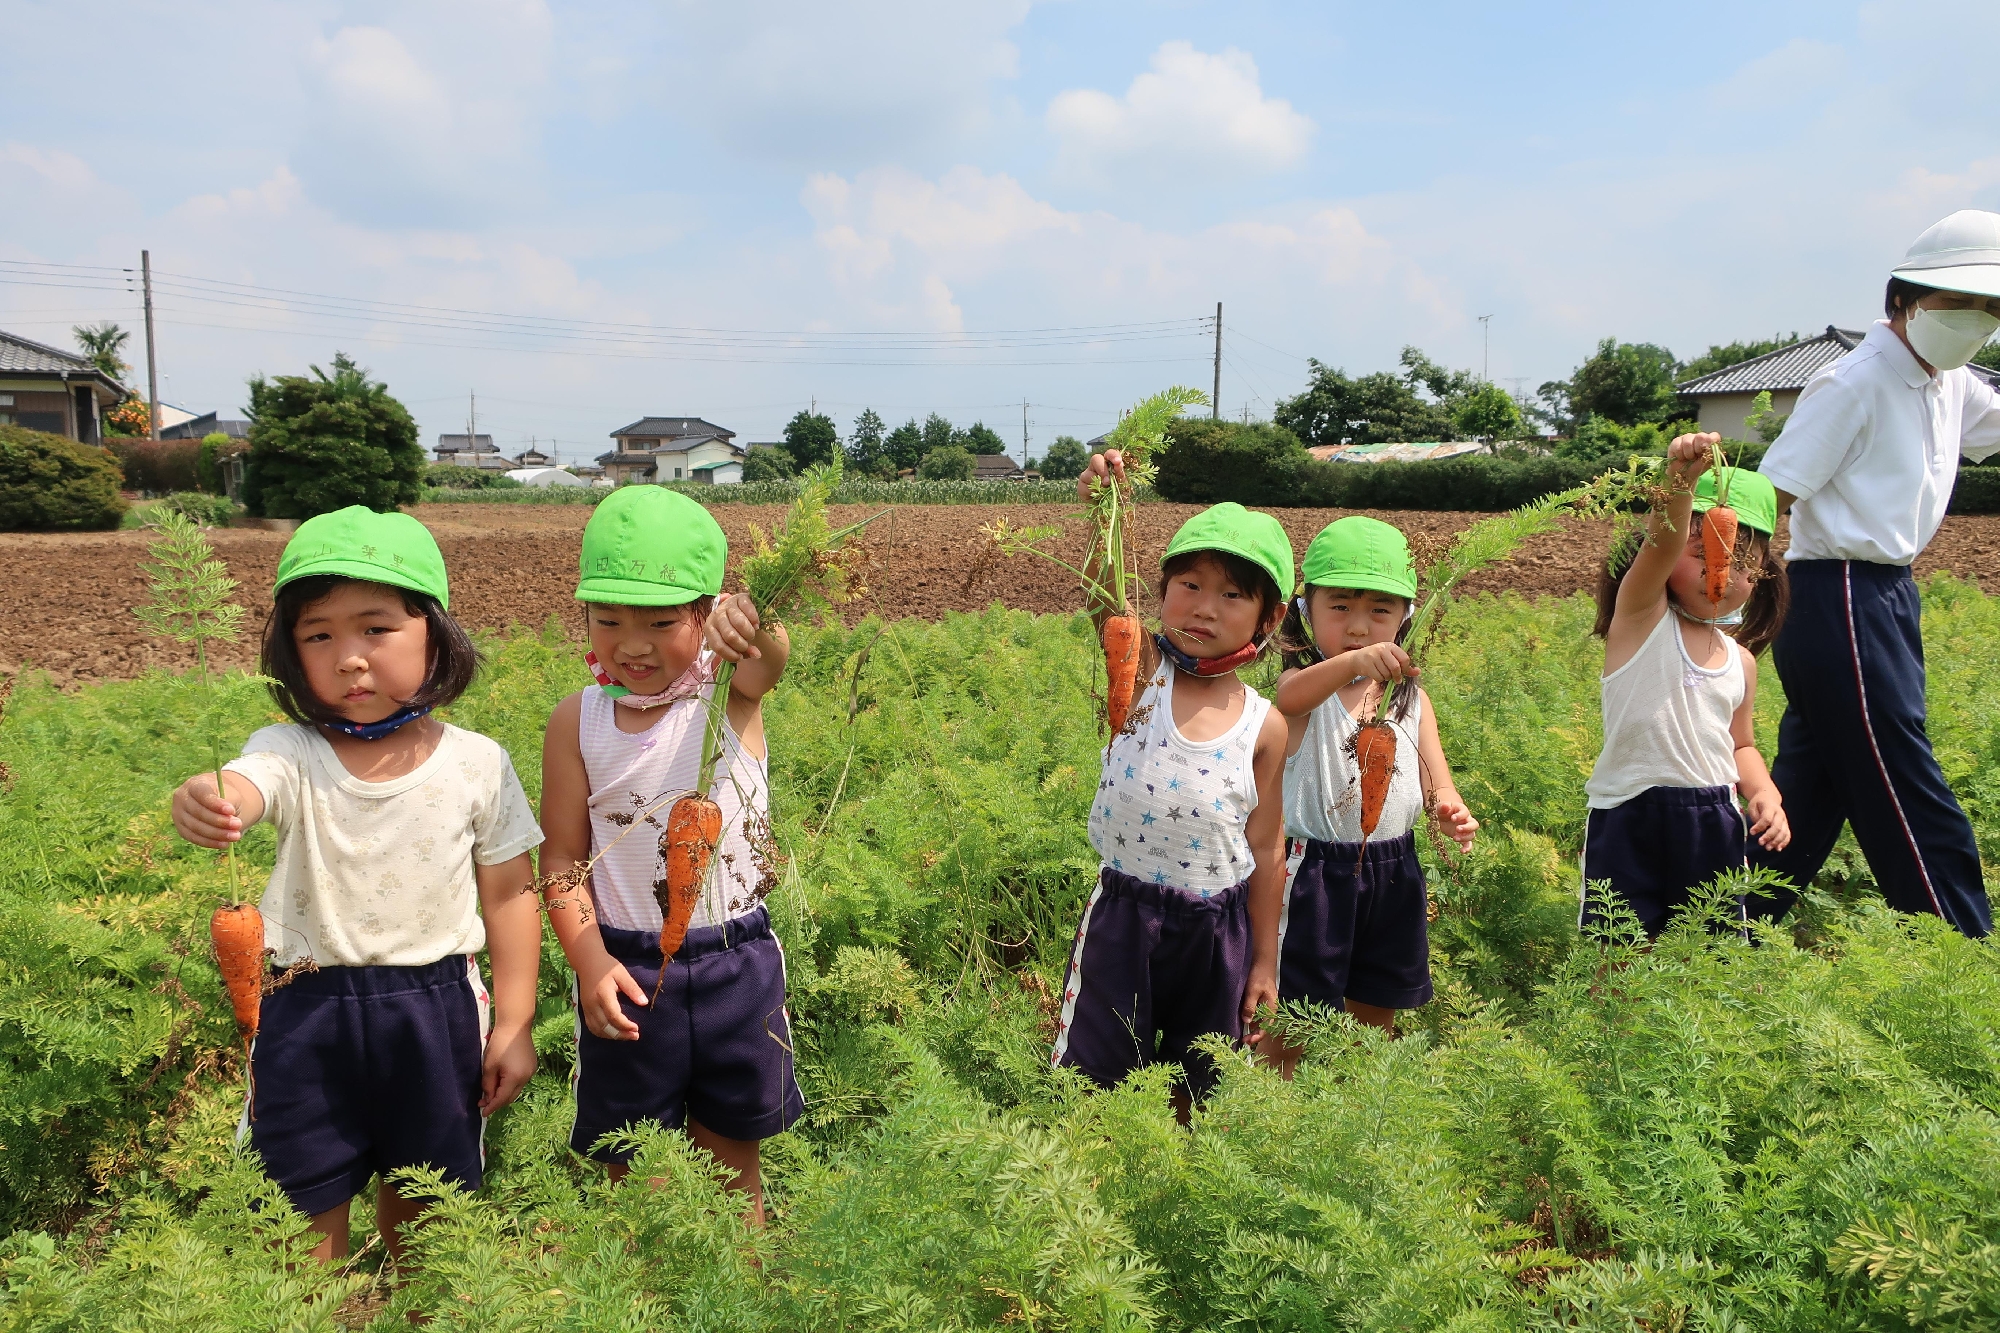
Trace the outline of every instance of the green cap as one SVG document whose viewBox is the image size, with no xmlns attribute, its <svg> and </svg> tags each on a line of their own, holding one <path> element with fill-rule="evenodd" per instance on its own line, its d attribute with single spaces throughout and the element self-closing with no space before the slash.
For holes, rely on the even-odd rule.
<svg viewBox="0 0 2000 1333">
<path fill-rule="evenodd" d="M 1774 485 L 1760 473 L 1732 467 L 1709 470 L 1698 479 L 1694 490 L 1692 505 L 1694 513 L 1704 512 L 1718 504 L 1719 473 L 1727 474 L 1728 482 L 1727 502 L 1737 512 L 1739 523 L 1769 535 L 1775 535 L 1777 500 Z"/>
<path fill-rule="evenodd" d="M 1407 539 L 1397 528 L 1379 520 L 1354 514 L 1329 524 L 1313 539 L 1304 556 L 1303 579 L 1307 585 L 1387 593 L 1413 601 L 1416 595 L 1416 573 Z"/>
<path fill-rule="evenodd" d="M 1268 514 L 1249 511 L 1239 504 L 1230 502 L 1214 505 L 1181 525 L 1164 552 L 1162 562 L 1184 553 L 1202 551 L 1222 551 L 1247 559 L 1269 573 L 1283 596 L 1288 594 L 1292 582 L 1293 562 L 1290 541 L 1281 524 Z"/>
<path fill-rule="evenodd" d="M 448 583 L 444 561 L 435 539 L 418 519 L 399 512 L 379 513 L 359 504 L 311 518 L 302 523 L 288 542 L 279 561 L 274 591 L 304 577 L 332 575 L 391 585 L 434 597 L 441 606 L 448 606 Z"/>
<path fill-rule="evenodd" d="M 726 540 L 718 523 L 702 505 L 679 493 L 656 485 L 637 484 L 619 487 L 598 504 L 584 531 L 580 561 L 580 581 L 574 596 L 579 601 L 632 606 L 675 606 L 720 593 L 726 559 Z"/>
</svg>

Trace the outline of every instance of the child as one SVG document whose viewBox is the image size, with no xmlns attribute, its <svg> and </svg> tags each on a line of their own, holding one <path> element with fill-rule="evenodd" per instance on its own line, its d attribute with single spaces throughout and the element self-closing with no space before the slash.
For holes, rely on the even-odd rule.
<svg viewBox="0 0 2000 1333">
<path fill-rule="evenodd" d="M 790 649 L 782 627 L 764 625 L 746 594 L 718 600 L 726 556 L 725 535 L 707 510 L 687 497 L 655 487 L 620 488 L 600 503 L 585 529 L 576 599 L 584 604 L 595 685 L 565 699 L 549 719 L 544 752 L 544 876 L 552 881 L 588 862 L 582 885 L 550 891 L 549 916 L 574 972 L 578 1023 L 572 1149 L 608 1163 L 614 1180 L 628 1172 L 631 1151 L 598 1140 L 648 1120 L 685 1132 L 732 1173 L 732 1187 L 749 1195 L 748 1219 L 763 1224 L 759 1141 L 790 1126 L 804 1110 L 792 1063 L 783 952 L 761 901 L 769 886 L 768 781 L 760 700 L 779 682 Z M 695 787 L 719 659 L 734 662 L 713 798 L 721 807 L 723 835 L 686 937 L 662 979 L 660 940 L 663 917 L 654 893 L 665 877 L 660 843 L 671 801 Z"/>
<path fill-rule="evenodd" d="M 1205 1033 L 1243 1038 L 1258 1008 L 1276 1002 L 1276 940 L 1283 867 L 1281 793 L 1284 729 L 1266 701 L 1237 678 L 1236 669 L 1254 659 L 1279 621 L 1293 566 L 1289 542 L 1277 520 L 1230 503 L 1213 506 L 1181 526 L 1162 559 L 1160 633 L 1141 647 L 1141 690 L 1123 732 L 1110 738 L 1088 830 L 1103 866 L 1076 933 L 1051 1062 L 1076 1067 L 1107 1088 L 1138 1067 L 1162 1061 L 1182 1064 L 1185 1090 L 1175 1092 L 1176 1111 L 1185 1122 L 1191 1098 L 1205 1096 L 1217 1078 L 1211 1060 L 1190 1048 Z M 1078 486 L 1087 499 L 1090 480 L 1122 472 L 1122 457 L 1115 451 L 1094 457 Z"/>
<path fill-rule="evenodd" d="M 391 1258 L 401 1264 L 403 1231 L 424 1206 L 387 1182 L 398 1168 L 432 1167 L 467 1190 L 482 1183 L 484 1118 L 514 1098 L 536 1069 L 531 1034 L 541 936 L 529 853 L 542 838 L 506 751 L 494 741 L 427 716 L 465 691 L 479 666 L 476 648 L 449 615 L 446 573 L 436 541 L 413 517 L 356 506 L 305 521 L 282 553 L 261 655 L 275 702 L 295 721 L 258 730 L 223 772 L 221 796 L 209 771 L 190 778 L 172 797 L 175 828 L 196 845 L 222 849 L 267 817 L 278 831 L 277 859 L 261 907 L 276 967 L 317 964 L 263 999 L 246 1106 L 247 1136 L 270 1174 L 321 1237 L 314 1256 L 331 1261 L 347 1254 L 349 1200 L 378 1173 L 377 1218 Z M 488 1035 L 488 996 L 472 956 L 484 947 L 491 957 L 494 998 Z"/>
<path fill-rule="evenodd" d="M 1593 881 L 1607 881 L 1612 898 L 1635 910 L 1649 937 L 1657 937 L 1694 888 L 1746 863 L 1745 823 L 1734 799 L 1739 791 L 1751 817 L 1748 832 L 1767 850 L 1783 849 L 1790 837 L 1785 810 L 1752 734 L 1757 655 L 1773 640 L 1785 614 L 1786 574 L 1771 548 L 1777 500 L 1770 482 L 1756 473 L 1724 468 L 1728 502 L 1739 518 L 1733 573 L 1719 602 L 1706 597 L 1701 515 L 1716 504 L 1720 482 L 1708 468 L 1719 434 L 1682 435 L 1671 443 L 1667 463 L 1668 503 L 1649 517 L 1643 542 L 1632 555 L 1613 549 L 1599 577 L 1596 633 L 1607 641 L 1602 690 L 1604 746 L 1586 786 L 1589 799 L 1579 925 L 1604 917 L 1604 905 L 1592 899 Z"/>
<path fill-rule="evenodd" d="M 1374 519 L 1353 515 L 1330 524 L 1310 543 L 1304 561 L 1302 594 L 1292 603 L 1281 635 L 1287 656 L 1276 699 L 1289 731 L 1284 777 L 1289 889 L 1280 929 L 1280 998 L 1307 999 L 1349 1012 L 1358 1020 L 1393 1032 L 1395 1010 L 1419 1007 L 1431 999 L 1426 887 L 1413 829 L 1427 809 L 1459 847 L 1469 849 L 1478 827 L 1452 782 L 1428 696 L 1414 684 L 1418 673 L 1400 644 L 1414 609 L 1416 577 L 1407 542 L 1398 529 Z M 1395 685 L 1388 721 L 1396 735 L 1394 767 L 1377 828 L 1363 839 L 1359 779 L 1352 751 L 1358 724 L 1374 717 L 1389 686 Z M 1271 1057 L 1288 1078 L 1300 1052 L 1282 1046 Z"/>
</svg>

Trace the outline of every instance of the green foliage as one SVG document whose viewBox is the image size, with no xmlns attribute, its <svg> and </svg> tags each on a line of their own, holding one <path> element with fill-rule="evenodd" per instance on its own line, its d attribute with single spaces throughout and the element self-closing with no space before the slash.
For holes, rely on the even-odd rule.
<svg viewBox="0 0 2000 1333">
<path fill-rule="evenodd" d="M 1761 443 L 1768 445 L 1775 442 L 1788 420 L 1789 414 L 1779 414 L 1774 411 L 1770 391 L 1760 391 L 1753 400 L 1753 406 L 1746 418 L 1745 427 L 1756 435 Z"/>
<path fill-rule="evenodd" d="M 114 322 L 104 321 L 94 325 L 73 326 L 72 334 L 85 355 L 97 369 L 114 381 L 122 382 L 131 370 L 130 365 L 123 361 L 122 354 L 131 334 Z"/>
<path fill-rule="evenodd" d="M 1007 453 L 1008 446 L 998 433 L 977 420 L 962 433 L 961 444 L 972 455 L 1002 455 Z"/>
<path fill-rule="evenodd" d="M 1508 393 L 1496 385 L 1486 382 L 1466 392 L 1453 407 L 1451 417 L 1455 433 L 1466 438 L 1489 440 L 1517 440 L 1525 433 L 1525 425 L 1519 407 Z"/>
<path fill-rule="evenodd" d="M 1226 500 L 1257 506 L 1295 504 L 1300 478 L 1318 466 L 1299 439 L 1283 426 L 1264 423 L 1246 425 L 1203 417 L 1181 417 L 1169 424 L 1167 446 L 1157 459 L 1158 473 L 1155 483 L 1163 496 L 1178 503 L 1210 504 Z"/>
<path fill-rule="evenodd" d="M 1568 385 L 1568 398 L 1572 412 L 1579 418 L 1602 417 L 1623 427 L 1665 419 L 1675 405 L 1675 380 L 1678 364 L 1671 351 L 1650 343 L 1621 343 L 1612 337 L 1600 341 L 1596 353 L 1575 371 Z"/>
<path fill-rule="evenodd" d="M 1082 441 L 1071 435 L 1059 435 L 1035 468 L 1048 480 L 1070 480 L 1080 475 L 1089 462 L 1088 450 Z"/>
<path fill-rule="evenodd" d="M 856 477 L 845 474 L 831 501 L 836 504 L 909 505 L 1062 504 L 1076 501 L 1074 481 L 925 481 L 912 478 L 883 481 L 870 477 Z M 790 503 L 799 494 L 796 478 L 733 484 L 657 483 L 709 506 L 736 504 L 768 505 Z M 595 504 L 610 492 L 605 487 L 528 487 L 520 490 L 456 492 L 428 491 L 424 498 L 427 503 Z M 1138 488 L 1134 497 L 1142 502 L 1157 498 L 1150 488 Z"/>
<path fill-rule="evenodd" d="M 524 485 L 503 472 L 451 463 L 431 463 L 424 468 L 423 485 L 428 488 L 450 490 L 516 489 Z"/>
<path fill-rule="evenodd" d="M 1661 424 L 1648 421 L 1625 427 L 1607 417 L 1593 415 L 1583 420 L 1571 437 L 1555 442 L 1554 451 L 1557 457 L 1585 460 L 1621 460 L 1630 455 L 1664 458 L 1671 442 L 1677 435 L 1698 431 L 1700 425 L 1692 420 L 1680 420 Z M 1732 441 L 1725 444 L 1729 456 L 1734 460 L 1740 451 Z"/>
<path fill-rule="evenodd" d="M 866 408 L 856 419 L 846 444 L 847 472 L 865 476 L 894 476 L 895 468 L 886 444 L 886 426 L 880 415 L 871 408 Z"/>
<path fill-rule="evenodd" d="M 104 449 L 78 444 L 61 436 L 0 424 L 0 531 L 116 529 L 127 507 L 119 494 L 121 479 L 119 467 Z"/>
<path fill-rule="evenodd" d="M 830 417 L 816 412 L 800 411 L 788 422 L 783 433 L 784 446 L 795 467 L 801 470 L 834 462 L 841 453 L 837 427 Z"/>
<path fill-rule="evenodd" d="M 1990 342 L 1979 350 L 1972 358 L 1972 362 L 1990 370 L 2000 371 L 2000 341 Z"/>
<path fill-rule="evenodd" d="M 797 476 L 797 468 L 790 452 L 780 445 L 753 445 L 746 454 L 742 477 L 742 483 L 757 483 L 787 481 Z"/>
<path fill-rule="evenodd" d="M 201 446 L 198 441 L 178 440 L 152 441 L 141 436 L 129 437 L 108 436 L 105 446 L 119 462 L 126 488 L 153 494 L 199 490 L 199 465 Z"/>
<path fill-rule="evenodd" d="M 1970 467 L 1961 464 L 1948 505 L 1948 512 L 1955 514 L 1985 514 L 2000 513 L 2000 468 Z"/>
<path fill-rule="evenodd" d="M 155 525 L 169 513 L 178 514 L 203 527 L 226 527 L 235 513 L 235 506 L 226 496 L 201 492 L 176 492 L 166 496 L 145 510 L 146 522 Z"/>
<path fill-rule="evenodd" d="M 199 444 L 196 465 L 196 480 L 200 490 L 212 495 L 222 495 L 226 493 L 222 464 L 224 460 L 243 451 L 248 446 L 222 432 L 212 432 L 202 438 Z"/>
<path fill-rule="evenodd" d="M 1774 334 L 1772 338 L 1734 342 L 1728 344 L 1714 345 L 1679 368 L 1678 377 L 1683 382 L 1716 372 L 1794 344 L 1802 340 L 1798 332 L 1787 334 Z"/>
<path fill-rule="evenodd" d="M 1310 446 L 1325 445 L 1439 441 L 1451 438 L 1454 430 L 1448 408 L 1422 399 L 1409 378 L 1383 371 L 1354 378 L 1311 358 L 1308 385 L 1299 395 L 1279 401 L 1272 416 L 1275 424 Z"/>
<path fill-rule="evenodd" d="M 1188 1129 L 1175 1125 L 1162 1069 L 1100 1094 L 1045 1063 L 1061 969 L 1096 864 L 1083 833 L 1102 748 L 1088 687 L 1095 643 L 1087 620 L 995 611 L 932 623 L 795 625 L 793 665 L 766 705 L 778 839 L 790 859 L 770 906 L 786 946 L 805 1122 L 764 1149 L 771 1230 L 748 1232 L 710 1166 L 677 1134 L 640 1130 L 633 1179 L 617 1188 L 569 1153 L 567 978 L 552 951 L 541 984 L 541 1074 L 489 1127 L 487 1186 L 444 1198 L 417 1236 L 407 1283 L 391 1291 L 373 1253 L 344 1268 L 297 1262 L 301 1222 L 230 1144 L 241 1076 L 228 1061 L 229 1011 L 200 938 L 220 867 L 169 835 L 163 802 L 208 723 L 189 689 L 161 675 L 63 694 L 24 679 L 0 729 L 12 786 L 0 798 L 0 1228 L 0 1328 L 28 1331 L 400 1327 L 414 1313 L 445 1329 L 1095 1329 L 1820 1330 L 1991 1326 L 2000 1287 L 2000 955 L 1929 920 L 1812 899 L 1807 948 L 1772 930 L 1747 943 L 1690 918 L 1647 949 L 1634 931 L 1579 941 L 1572 922 L 1583 781 L 1597 746 L 1596 648 L 1586 602 L 1480 598 L 1454 604 L 1424 671 L 1459 784 L 1486 828 L 1469 858 L 1430 851 L 1438 996 L 1394 1042 L 1323 1011 L 1287 1015 L 1308 1056 L 1291 1084 L 1236 1058 Z M 1989 857 L 2000 855 L 2000 709 L 1989 664 L 2000 650 L 2000 602 L 1940 577 L 1923 585 L 1934 738 Z M 450 719 L 500 738 L 534 794 L 546 710 L 587 678 L 577 648 L 554 630 L 488 643 L 489 665 Z M 220 680 L 228 744 L 276 715 L 252 680 Z M 1781 696 L 1767 671 L 1757 712 L 1766 749 Z M 269 866 L 269 830 L 256 829 L 246 855 Z"/>
<path fill-rule="evenodd" d="M 251 429 L 243 501 L 252 515 L 303 519 L 358 503 L 383 512 L 420 499 L 426 461 L 418 442 L 416 424 L 402 404 L 343 353 L 336 353 L 331 377 L 315 365 L 310 376 L 253 377 L 249 384 Z"/>
<path fill-rule="evenodd" d="M 924 457 L 918 469 L 918 479 L 926 481 L 943 481 L 970 482 L 976 474 L 976 466 L 973 455 L 960 445 L 952 444 L 930 450 Z"/>
<path fill-rule="evenodd" d="M 915 469 L 926 451 L 923 429 L 912 418 L 893 430 L 885 437 L 883 451 L 892 473 Z"/>
</svg>

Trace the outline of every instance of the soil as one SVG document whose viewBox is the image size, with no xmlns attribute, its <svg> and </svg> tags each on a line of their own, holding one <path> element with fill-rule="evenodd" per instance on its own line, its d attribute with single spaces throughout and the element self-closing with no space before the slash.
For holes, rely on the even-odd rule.
<svg viewBox="0 0 2000 1333">
<path fill-rule="evenodd" d="M 0 591 L 0 672 L 10 674 L 28 664 L 47 670 L 61 685 L 135 676 L 150 668 L 176 669 L 193 664 L 192 650 L 150 639 L 130 612 L 148 597 L 144 562 L 149 533 L 129 532 L 80 534 L 0 534 L 0 557 L 18 570 Z M 948 611 L 979 611 L 994 602 L 1037 612 L 1065 612 L 1081 604 L 1069 574 L 1033 557 L 995 558 L 982 529 L 1000 519 L 1017 528 L 1052 524 L 1065 533 L 1054 549 L 1075 562 L 1087 540 L 1080 505 L 892 507 L 859 537 L 866 591 L 845 614 L 935 618 Z M 552 618 L 572 637 L 582 637 L 573 591 L 586 506 L 422 505 L 414 511 L 438 537 L 452 580 L 452 611 L 471 629 L 539 628 Z M 1469 579 L 1467 590 L 1562 596 L 1590 588 L 1609 525 L 1579 522 L 1527 553 Z M 218 554 L 243 586 L 239 599 L 253 611 L 245 644 L 217 652 L 220 666 L 251 666 L 270 584 L 286 536 L 269 530 L 231 528 L 209 534 Z M 2000 516 L 1950 516 L 1915 568 L 1919 577 L 1940 569 L 2000 587 Z M 1152 568 L 1174 530 L 1199 507 L 1150 503 L 1132 511 L 1143 568 Z M 1403 529 L 1420 548 L 1441 543 L 1484 514 L 1382 511 L 1375 515 Z M 733 553 L 749 549 L 753 523 L 769 528 L 783 516 L 781 506 L 729 506 L 715 508 Z M 1276 510 L 1299 552 L 1323 525 L 1349 510 Z M 836 525 L 858 521 L 878 510 L 839 505 L 830 514 Z"/>
</svg>

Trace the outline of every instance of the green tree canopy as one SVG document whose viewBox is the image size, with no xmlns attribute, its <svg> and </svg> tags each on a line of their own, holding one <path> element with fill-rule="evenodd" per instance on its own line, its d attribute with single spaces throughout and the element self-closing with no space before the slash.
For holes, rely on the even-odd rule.
<svg viewBox="0 0 2000 1333">
<path fill-rule="evenodd" d="M 924 432 L 914 418 L 889 433 L 884 442 L 884 450 L 894 470 L 914 469 L 919 465 L 926 451 Z"/>
<path fill-rule="evenodd" d="M 793 458 L 786 448 L 777 445 L 762 444 L 751 446 L 746 454 L 742 479 L 746 482 L 790 479 L 797 474 Z"/>
<path fill-rule="evenodd" d="M 1037 470 L 1047 479 L 1066 480 L 1079 476 L 1088 464 L 1088 450 L 1082 441 L 1071 435 L 1059 435 L 1049 448 Z"/>
<path fill-rule="evenodd" d="M 928 415 L 922 426 L 922 447 L 920 458 L 937 449 L 957 445 L 963 448 L 964 442 L 962 434 L 948 419 L 935 412 Z"/>
<path fill-rule="evenodd" d="M 973 455 L 998 455 L 1007 453 L 1007 444 L 998 433 L 981 422 L 976 422 L 963 432 L 959 442 Z"/>
<path fill-rule="evenodd" d="M 1477 385 L 1458 398 L 1452 410 L 1452 421 L 1458 433 L 1469 438 L 1491 440 L 1518 440 L 1524 432 L 1523 418 L 1518 406 L 1510 395 L 1496 385 L 1486 383 Z"/>
<path fill-rule="evenodd" d="M 918 468 L 918 476 L 924 480 L 970 481 L 976 474 L 975 456 L 961 445 L 949 444 L 928 451 Z"/>
<path fill-rule="evenodd" d="M 836 426 L 830 417 L 816 412 L 800 411 L 784 428 L 784 444 L 795 466 L 800 469 L 832 462 L 841 447 Z"/>
<path fill-rule="evenodd" d="M 112 379 L 122 382 L 132 368 L 122 358 L 123 350 L 131 335 L 114 322 L 105 321 L 98 324 L 73 326 L 72 333 L 78 345 L 97 368 Z"/>
<path fill-rule="evenodd" d="M 1974 363 L 1991 370 L 2000 371 L 2000 342 L 1990 342 L 1972 357 Z"/>
<path fill-rule="evenodd" d="M 1361 444 L 1436 441 L 1452 438 L 1452 423 L 1446 406 L 1420 398 L 1410 378 L 1382 371 L 1352 379 L 1343 372 L 1311 358 L 1308 387 L 1300 394 L 1277 403 L 1273 423 L 1309 445 Z"/>
<path fill-rule="evenodd" d="M 1801 334 L 1794 332 L 1782 335 L 1775 334 L 1769 339 L 1742 341 L 1710 346 L 1705 352 L 1679 367 L 1676 378 L 1681 381 L 1697 378 L 1800 342 Z"/>
<path fill-rule="evenodd" d="M 1650 343 L 1621 343 L 1612 338 L 1602 339 L 1595 354 L 1576 370 L 1568 386 L 1569 410 L 1579 419 L 1595 414 L 1622 426 L 1665 420 L 1675 407 L 1675 383 L 1678 364 L 1670 350 Z"/>
<path fill-rule="evenodd" d="M 418 443 L 416 424 L 402 404 L 343 353 L 336 353 L 331 376 L 314 365 L 311 376 L 254 377 L 249 381 L 251 427 L 243 499 L 251 514 L 280 518 L 306 518 L 359 503 L 383 512 L 420 500 L 426 459 Z"/>
<path fill-rule="evenodd" d="M 867 408 L 856 418 L 846 444 L 847 466 L 854 472 L 865 475 L 873 475 L 885 470 L 893 472 L 893 466 L 888 462 L 885 442 L 886 426 L 882 418 L 871 408 Z"/>
</svg>

